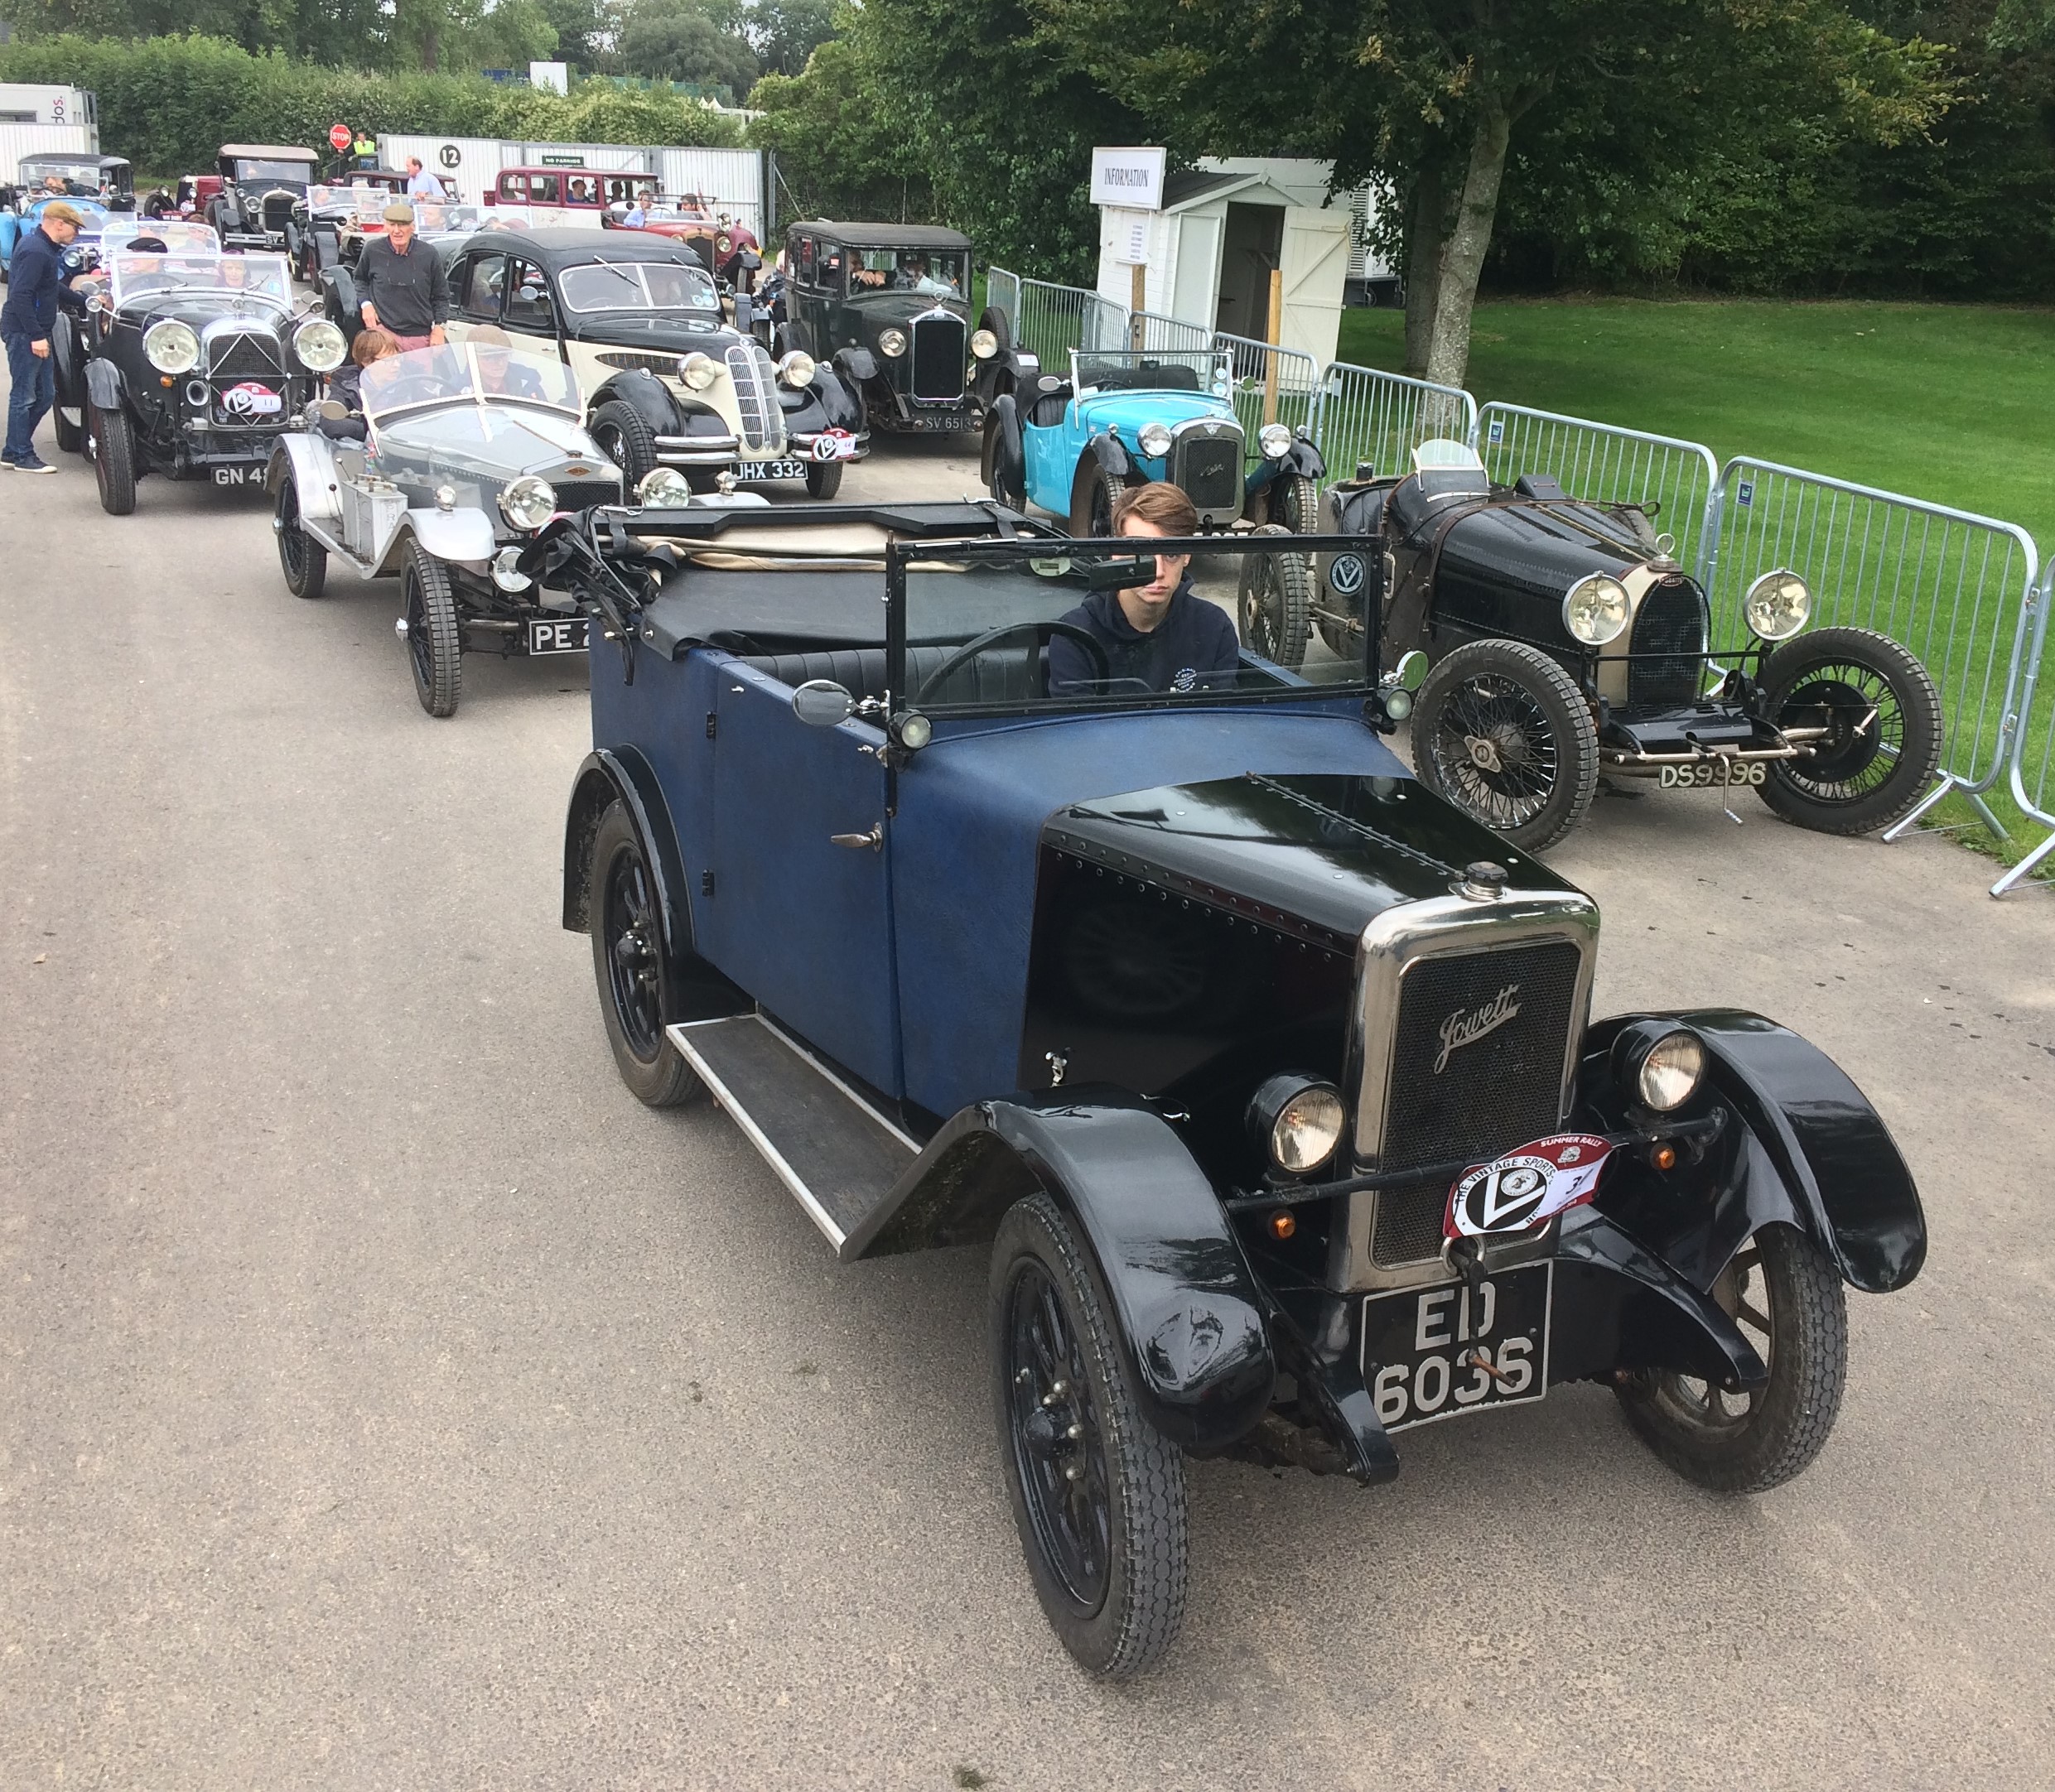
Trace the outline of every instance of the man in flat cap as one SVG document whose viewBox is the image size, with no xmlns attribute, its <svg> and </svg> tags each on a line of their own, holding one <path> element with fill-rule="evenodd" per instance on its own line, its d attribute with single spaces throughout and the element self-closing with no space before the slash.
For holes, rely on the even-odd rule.
<svg viewBox="0 0 2055 1792">
<path fill-rule="evenodd" d="M 416 242 L 412 207 L 398 201 L 384 208 L 384 235 L 367 240 L 360 256 L 355 277 L 361 320 L 366 327 L 380 328 L 393 336 L 403 351 L 442 344 L 451 298 L 446 270 L 433 248 Z"/>
<path fill-rule="evenodd" d="M 58 311 L 62 252 L 76 238 L 82 223 L 81 213 L 67 203 L 45 203 L 35 229 L 24 232 L 13 251 L 6 301 L 0 307 L 0 343 L 4 343 L 11 384 L 4 451 L 0 453 L 0 469 L 39 474 L 52 472 L 33 448 L 33 434 L 54 401 L 55 382 L 49 336 Z"/>
</svg>

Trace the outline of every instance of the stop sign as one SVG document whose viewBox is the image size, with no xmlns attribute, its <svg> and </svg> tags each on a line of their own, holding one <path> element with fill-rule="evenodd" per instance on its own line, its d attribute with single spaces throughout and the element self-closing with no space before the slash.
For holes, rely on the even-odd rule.
<svg viewBox="0 0 2055 1792">
<path fill-rule="evenodd" d="M 339 123 L 332 126 L 328 134 L 329 140 L 333 148 L 339 152 L 347 150 L 352 141 L 352 133 L 347 125 Z"/>
</svg>

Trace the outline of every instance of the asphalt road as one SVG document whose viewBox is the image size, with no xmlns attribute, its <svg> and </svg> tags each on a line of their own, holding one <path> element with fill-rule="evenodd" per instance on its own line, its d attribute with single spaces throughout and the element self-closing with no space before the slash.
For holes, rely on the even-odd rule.
<svg viewBox="0 0 2055 1792">
<path fill-rule="evenodd" d="M 46 480 L 0 473 L 0 1787 L 446 1789 L 808 1787 L 2046 1788 L 2055 1773 L 2050 1180 L 2055 1171 L 2055 905 L 2037 893 L 1990 902 L 1987 864 L 1946 844 L 1830 841 L 1687 793 L 1606 798 L 1554 859 L 1605 906 L 1599 1005 L 1724 1002 L 1775 1014 L 1832 1053 L 1882 1108 L 1920 1178 L 1932 1232 L 1928 1269 L 1900 1296 L 1851 1298 L 1852 1375 L 1836 1433 L 1807 1475 L 1764 1498 L 1713 1499 L 1661 1467 L 1591 1386 L 1489 1419 L 1408 1433 L 1401 1479 L 1382 1491 L 1219 1462 L 1192 1467 L 1194 1592 L 1181 1644 L 1155 1678 L 1107 1689 L 1075 1672 L 1040 1617 L 1002 1498 L 984 1385 L 982 1254 L 967 1250 L 846 1269 L 717 1110 L 644 1111 L 619 1084 L 603 1039 L 586 941 L 557 926 L 562 803 L 587 736 L 582 664 L 470 661 L 457 718 L 422 715 L 393 633 L 394 590 L 337 580 L 319 604 L 286 595 L 260 500 L 146 479 L 135 517 L 106 518 L 80 461 Z M 949 495 L 975 486 L 975 466 L 932 447 L 881 454 L 846 490 Z"/>
</svg>

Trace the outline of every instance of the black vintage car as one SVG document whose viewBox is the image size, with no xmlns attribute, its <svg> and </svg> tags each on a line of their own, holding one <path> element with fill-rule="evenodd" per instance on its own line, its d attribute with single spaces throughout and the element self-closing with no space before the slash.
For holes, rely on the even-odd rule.
<svg viewBox="0 0 2055 1792">
<path fill-rule="evenodd" d="M 977 431 L 998 379 L 1018 376 L 1003 317 L 986 316 L 974 330 L 969 322 L 972 248 L 967 236 L 938 226 L 811 221 L 788 227 L 782 316 L 774 344 L 779 353 L 795 349 L 831 364 L 863 394 L 869 426 L 886 432 Z"/>
<path fill-rule="evenodd" d="M 1323 494 L 1323 527 L 1373 537 L 1372 552 L 1319 556 L 1315 621 L 1330 648 L 1358 652 L 1366 615 L 1381 614 L 1387 655 L 1423 648 L 1435 662 L 1411 720 L 1415 765 L 1429 787 L 1517 843 L 1539 850 L 1570 831 L 1589 809 L 1601 773 L 1722 792 L 1748 787 L 1784 819 L 1824 832 L 1852 835 L 1885 827 L 1909 811 L 1933 780 L 1942 744 L 1939 695 L 1924 667 L 1901 645 L 1866 629 L 1807 629 L 1812 594 L 1796 572 L 1767 567 L 1752 582 L 1742 607 L 1748 640 L 1715 641 L 1705 592 L 1675 559 L 1643 506 L 1581 502 L 1546 474 L 1523 475 L 1512 488 L 1492 486 L 1474 450 L 1458 442 L 1423 443 L 1406 476 L 1341 482 Z"/>
<path fill-rule="evenodd" d="M 774 359 L 748 329 L 751 301 L 745 294 L 731 299 L 744 327 L 734 328 L 714 279 L 688 247 L 654 233 L 567 227 L 477 232 L 449 248 L 452 338 L 483 326 L 500 327 L 516 340 L 548 345 L 571 366 L 586 398 L 588 427 L 634 488 L 658 465 L 678 470 L 697 490 L 711 491 L 723 472 L 743 484 L 803 480 L 810 496 L 832 497 L 847 462 L 865 457 L 870 446 L 859 397 L 835 369 L 798 350 Z M 355 314 L 355 290 L 347 269 L 325 275 L 332 291 L 331 316 Z"/>
<path fill-rule="evenodd" d="M 292 146 L 231 144 L 221 146 L 217 163 L 221 181 L 220 191 L 206 203 L 205 219 L 215 229 L 224 248 L 276 252 L 294 256 L 299 245 L 295 208 L 303 209 L 306 188 L 316 180 L 320 157 L 311 151 Z"/>
<path fill-rule="evenodd" d="M 1827 1440 L 1847 1370 L 1844 1290 L 1903 1288 L 1926 1250 L 1919 1197 L 1882 1120 L 1840 1068 L 1773 1020 L 1725 1009 L 1589 1016 L 1599 922 L 1591 899 L 1416 783 L 1381 739 L 1406 707 L 1369 648 L 1297 675 L 1241 643 L 1230 663 L 1124 676 L 1097 619 L 1151 597 L 1194 554 L 1199 602 L 1224 603 L 1264 537 L 1082 542 L 986 503 L 620 511 L 556 523 L 523 561 L 595 615 L 591 751 L 573 780 L 563 860 L 563 923 L 588 935 L 601 1019 L 625 1086 L 655 1107 L 710 1096 L 729 1111 L 844 1263 L 949 1245 L 989 1248 L 989 1373 L 1005 1484 L 1036 1595 L 1062 1641 L 1092 1671 L 1132 1674 L 1169 1647 L 1186 1601 L 1186 1457 L 1234 1453 L 1388 1481 L 1408 1428 L 1537 1400 L 1565 1383 L 1597 1383 L 1663 1460 L 1701 1486 L 1746 1493 L 1797 1475 Z M 1300 552 L 1372 554 L 1372 538 L 1289 537 Z M 1277 1559 L 1278 1597 L 1332 1562 Z"/>
<path fill-rule="evenodd" d="M 133 166 L 127 157 L 89 152 L 44 151 L 21 156 L 14 184 L 1 191 L 9 205 L 52 195 L 51 178 L 61 183 L 61 196 L 91 200 L 114 212 L 134 210 Z"/>
<path fill-rule="evenodd" d="M 171 250 L 159 238 L 137 237 L 110 253 L 86 291 L 73 291 L 70 334 L 59 357 L 57 408 L 60 445 L 79 446 L 94 463 L 102 503 L 109 514 L 126 515 L 134 509 L 137 479 L 147 473 L 234 488 L 261 484 L 273 443 L 316 396 L 321 378 L 341 364 L 346 344 L 333 324 L 295 314 L 288 266 L 282 257 Z"/>
</svg>

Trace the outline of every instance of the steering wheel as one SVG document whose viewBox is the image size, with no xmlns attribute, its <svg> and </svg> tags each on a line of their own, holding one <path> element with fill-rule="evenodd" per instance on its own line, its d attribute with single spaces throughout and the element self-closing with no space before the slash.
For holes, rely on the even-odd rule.
<svg viewBox="0 0 2055 1792">
<path fill-rule="evenodd" d="M 1110 677 L 1110 662 L 1102 644 L 1087 629 L 1060 621 L 1011 623 L 985 632 L 955 651 L 921 683 L 912 701 L 918 706 L 961 667 L 991 649 L 1012 639 L 1025 638 L 1031 641 L 1038 659 L 1040 648 L 1060 635 L 1082 646 L 1094 665 L 1094 682 L 1103 685 Z"/>
</svg>

